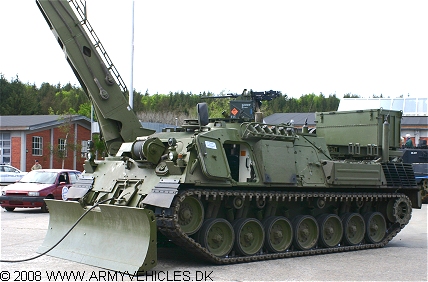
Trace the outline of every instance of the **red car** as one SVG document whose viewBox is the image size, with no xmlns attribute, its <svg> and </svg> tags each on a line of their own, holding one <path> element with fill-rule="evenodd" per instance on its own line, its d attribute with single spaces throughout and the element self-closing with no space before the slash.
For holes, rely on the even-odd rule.
<svg viewBox="0 0 428 282">
<path fill-rule="evenodd" d="M 8 211 L 12 211 L 16 208 L 35 208 L 40 207 L 45 212 L 49 212 L 44 199 L 61 199 L 66 200 L 66 195 L 70 186 L 75 183 L 82 173 L 76 170 L 58 169 L 41 169 L 39 170 L 34 170 L 28 173 L 17 182 L 9 185 L 3 188 L 0 197 L 0 206 Z"/>
</svg>

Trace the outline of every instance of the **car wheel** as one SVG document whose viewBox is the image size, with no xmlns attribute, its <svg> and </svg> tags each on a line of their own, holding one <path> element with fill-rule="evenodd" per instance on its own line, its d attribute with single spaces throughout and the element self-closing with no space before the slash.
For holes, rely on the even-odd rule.
<svg viewBox="0 0 428 282">
<path fill-rule="evenodd" d="M 15 211 L 13 210 L 16 208 L 11 207 L 5 207 L 5 210 L 9 212 Z"/>
<path fill-rule="evenodd" d="M 44 200 L 43 205 L 41 208 L 41 211 L 46 213 L 49 212 L 49 209 L 45 201 Z M 50 195 L 45 198 L 47 199 L 54 199 L 52 195 Z"/>
<path fill-rule="evenodd" d="M 45 213 L 48 213 L 49 211 L 48 207 L 44 201 L 42 208 L 41 206 L 41 211 Z"/>
</svg>

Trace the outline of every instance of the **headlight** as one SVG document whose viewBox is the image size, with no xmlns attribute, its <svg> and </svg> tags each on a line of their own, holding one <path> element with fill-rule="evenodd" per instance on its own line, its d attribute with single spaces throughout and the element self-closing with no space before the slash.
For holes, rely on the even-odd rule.
<svg viewBox="0 0 428 282">
<path fill-rule="evenodd" d="M 173 152 L 169 152 L 168 157 L 169 160 L 172 161 L 174 160 L 174 156 L 175 157 Z"/>
<path fill-rule="evenodd" d="M 28 192 L 28 196 L 39 196 L 39 192 Z"/>
<path fill-rule="evenodd" d="M 2 192 L 1 190 L 1 195 L 4 196 L 6 195 L 6 191 L 4 189 Z"/>
</svg>

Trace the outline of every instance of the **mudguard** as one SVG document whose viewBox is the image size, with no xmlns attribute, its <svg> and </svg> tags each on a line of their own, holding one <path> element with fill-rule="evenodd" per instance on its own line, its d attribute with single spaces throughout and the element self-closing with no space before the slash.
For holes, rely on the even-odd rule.
<svg viewBox="0 0 428 282">
<path fill-rule="evenodd" d="M 58 246 L 46 254 L 48 255 L 94 266 L 137 275 L 153 268 L 157 263 L 156 220 L 152 210 L 124 206 L 100 205 L 87 214 Z M 50 214 L 49 227 L 44 241 L 37 252 L 42 253 L 46 251 L 59 241 L 86 210 L 78 202 L 51 200 L 46 200 Z"/>
</svg>

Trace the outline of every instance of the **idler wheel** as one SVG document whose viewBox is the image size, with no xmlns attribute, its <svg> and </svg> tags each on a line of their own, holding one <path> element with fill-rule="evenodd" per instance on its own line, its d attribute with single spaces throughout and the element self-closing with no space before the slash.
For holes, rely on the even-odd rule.
<svg viewBox="0 0 428 282">
<path fill-rule="evenodd" d="M 364 216 L 366 227 L 366 236 L 365 236 L 367 241 L 373 244 L 378 243 L 385 237 L 386 231 L 386 224 L 384 216 L 380 213 L 378 212 L 374 212 L 372 213 L 368 213 Z"/>
<path fill-rule="evenodd" d="M 282 252 L 288 249 L 292 242 L 293 236 L 293 232 L 291 222 L 287 218 L 279 216 L 277 217 L 274 216 L 267 218 L 263 221 L 263 225 L 265 230 L 266 237 L 264 246 L 271 252 L 277 253 L 278 252 Z"/>
<path fill-rule="evenodd" d="M 196 198 L 192 197 L 186 197 L 180 204 L 177 216 L 178 218 L 178 222 L 183 232 L 189 235 L 196 233 L 202 225 L 204 217 L 204 209 L 200 200 Z"/>
<path fill-rule="evenodd" d="M 365 233 L 365 223 L 363 218 L 360 214 L 356 213 L 348 213 L 342 216 L 343 231 L 344 229 L 343 239 L 344 243 L 351 246 L 359 244 L 363 240 Z"/>
<path fill-rule="evenodd" d="M 238 252 L 243 255 L 251 255 L 256 254 L 260 250 L 263 245 L 264 240 L 265 236 L 264 232 L 263 227 L 260 221 L 254 218 L 242 218 L 237 220 L 233 223 L 233 227 L 235 232 L 235 247 Z"/>
<path fill-rule="evenodd" d="M 392 199 L 388 202 L 387 209 L 387 217 L 389 221 L 394 222 L 398 222 L 401 226 L 405 225 L 409 222 L 411 217 L 412 207 L 410 200 L 406 197 L 401 197 L 396 199 Z"/>
<path fill-rule="evenodd" d="M 320 242 L 323 246 L 328 247 L 335 247 L 341 242 L 343 233 L 343 226 L 341 220 L 337 215 L 333 214 L 325 214 L 318 217 L 317 219 L 320 230 Z"/>
<path fill-rule="evenodd" d="M 294 239 L 294 243 L 297 248 L 301 250 L 307 250 L 311 249 L 315 247 L 317 243 L 319 235 L 319 230 L 317 222 L 314 217 L 307 215 L 300 215 L 293 218 Z"/>
<path fill-rule="evenodd" d="M 202 246 L 208 249 L 210 253 L 218 257 L 222 257 L 227 255 L 231 250 L 234 244 L 235 234 L 231 224 L 226 220 L 222 218 L 216 218 L 212 219 L 209 219 L 204 222 L 199 232 L 198 240 L 201 245 Z"/>
</svg>

